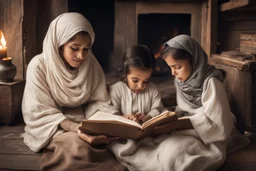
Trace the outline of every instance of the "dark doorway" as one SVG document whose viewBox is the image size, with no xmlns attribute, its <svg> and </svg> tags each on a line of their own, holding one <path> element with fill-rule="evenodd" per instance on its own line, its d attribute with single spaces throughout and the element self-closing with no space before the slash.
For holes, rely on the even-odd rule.
<svg viewBox="0 0 256 171">
<path fill-rule="evenodd" d="M 174 37 L 180 34 L 185 34 L 190 35 L 191 15 L 189 14 L 141 14 L 139 15 L 138 16 L 138 43 L 147 45 L 153 52 L 155 56 L 157 63 L 156 69 L 153 74 L 153 76 L 166 76 L 170 75 L 170 70 L 168 66 L 160 57 L 160 51 L 163 46 L 162 46 L 165 42 Z"/>
<path fill-rule="evenodd" d="M 95 41 L 93 47 L 93 52 L 96 57 L 101 65 L 104 71 L 104 72 L 108 72 L 110 68 L 110 65 L 111 61 L 110 61 L 113 49 L 114 25 L 114 0 L 108 0 L 108 3 L 102 3 L 102 1 L 98 0 L 89 1 L 81 0 L 69 0 L 68 3 L 69 12 L 78 12 L 84 15 L 91 23 L 94 29 L 95 33 Z"/>
</svg>

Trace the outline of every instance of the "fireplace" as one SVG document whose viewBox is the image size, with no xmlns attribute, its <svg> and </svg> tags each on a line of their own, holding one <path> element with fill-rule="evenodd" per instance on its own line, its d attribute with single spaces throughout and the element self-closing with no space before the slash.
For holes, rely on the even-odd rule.
<svg viewBox="0 0 256 171">
<path fill-rule="evenodd" d="M 170 70 L 166 64 L 159 58 L 159 50 L 164 42 L 177 35 L 182 34 L 186 34 L 190 35 L 200 43 L 206 51 L 209 54 L 214 47 L 211 43 L 212 39 L 211 36 L 212 28 L 211 9 L 212 1 L 202 0 L 152 0 L 148 1 L 142 0 L 114 0 L 108 1 L 108 4 L 104 4 L 97 0 L 86 2 L 82 0 L 68 0 L 69 11 L 76 11 L 82 13 L 89 19 L 93 26 L 96 33 L 96 40 L 93 49 L 95 55 L 104 69 L 103 71 L 117 74 L 122 73 L 122 55 L 127 48 L 135 44 L 145 44 L 154 52 L 157 62 L 157 71 L 153 73 L 156 76 L 165 76 L 170 74 Z"/>
<path fill-rule="evenodd" d="M 167 76 L 170 72 L 168 66 L 159 58 L 159 50 L 164 42 L 180 34 L 186 34 L 190 35 L 200 42 L 201 42 L 202 8 L 202 1 L 179 1 L 175 0 L 163 1 L 125 1 L 115 0 L 115 16 L 114 39 L 114 52 L 112 58 L 114 72 L 121 72 L 122 68 L 121 57 L 126 48 L 136 43 L 147 45 L 154 53 L 157 59 L 157 69 L 153 75 L 158 76 Z"/>
</svg>

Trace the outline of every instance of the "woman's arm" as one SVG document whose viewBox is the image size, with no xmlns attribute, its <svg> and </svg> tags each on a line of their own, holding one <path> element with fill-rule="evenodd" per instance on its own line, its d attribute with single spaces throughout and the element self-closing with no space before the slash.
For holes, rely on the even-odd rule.
<svg viewBox="0 0 256 171">
<path fill-rule="evenodd" d="M 85 133 L 83 133 L 79 130 L 80 124 L 76 122 L 72 121 L 68 119 L 66 119 L 62 121 L 60 125 L 64 130 L 71 132 L 77 132 L 79 137 L 83 140 L 87 142 L 92 145 L 96 145 L 109 144 L 111 141 L 119 139 L 118 137 L 108 137 L 104 135 L 93 136 Z"/>
</svg>

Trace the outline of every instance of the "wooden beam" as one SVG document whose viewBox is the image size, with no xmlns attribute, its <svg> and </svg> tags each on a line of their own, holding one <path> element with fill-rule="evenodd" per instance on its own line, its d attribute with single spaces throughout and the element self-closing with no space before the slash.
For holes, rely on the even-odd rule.
<svg viewBox="0 0 256 171">
<path fill-rule="evenodd" d="M 24 0 L 24 11 L 22 29 L 22 33 L 23 33 L 22 37 L 23 45 L 22 44 L 23 52 L 23 70 L 24 68 L 23 76 L 24 80 L 26 77 L 26 72 L 27 66 L 31 59 L 37 54 L 36 50 L 37 40 L 37 26 L 36 28 L 37 20 L 37 1 L 33 0 Z"/>
<path fill-rule="evenodd" d="M 230 0 L 230 2 L 227 2 L 220 5 L 220 11 L 225 11 L 230 10 L 236 8 L 237 8 L 248 5 L 250 1 L 251 0 Z"/>
<path fill-rule="evenodd" d="M 208 0 L 208 1 L 202 4 L 202 26 L 201 31 L 202 29 L 201 36 L 201 45 L 209 57 L 211 57 L 211 54 L 216 53 L 217 41 L 217 1 L 215 0 Z"/>
</svg>

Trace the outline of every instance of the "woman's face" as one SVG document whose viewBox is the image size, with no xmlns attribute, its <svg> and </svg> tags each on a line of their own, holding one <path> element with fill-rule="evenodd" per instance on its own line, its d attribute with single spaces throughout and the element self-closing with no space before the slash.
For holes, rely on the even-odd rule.
<svg viewBox="0 0 256 171">
<path fill-rule="evenodd" d="M 62 55 L 65 60 L 70 66 L 74 68 L 78 68 L 80 65 L 86 58 L 89 55 L 91 47 L 91 38 L 89 34 L 81 33 L 76 34 L 72 39 L 63 46 Z"/>
<path fill-rule="evenodd" d="M 171 56 L 170 55 L 168 56 L 164 59 L 168 65 L 171 69 L 172 71 L 172 75 L 176 77 L 176 78 L 181 81 L 179 82 L 184 82 L 189 78 L 192 73 L 192 67 L 189 61 L 190 60 L 181 60 L 175 59 Z"/>
<path fill-rule="evenodd" d="M 128 87 L 135 93 L 140 93 L 145 90 L 148 85 L 149 81 L 150 78 L 152 73 L 152 69 L 144 70 L 139 69 L 135 67 L 131 67 L 129 71 L 130 71 L 128 75 L 126 76 Z"/>
</svg>

